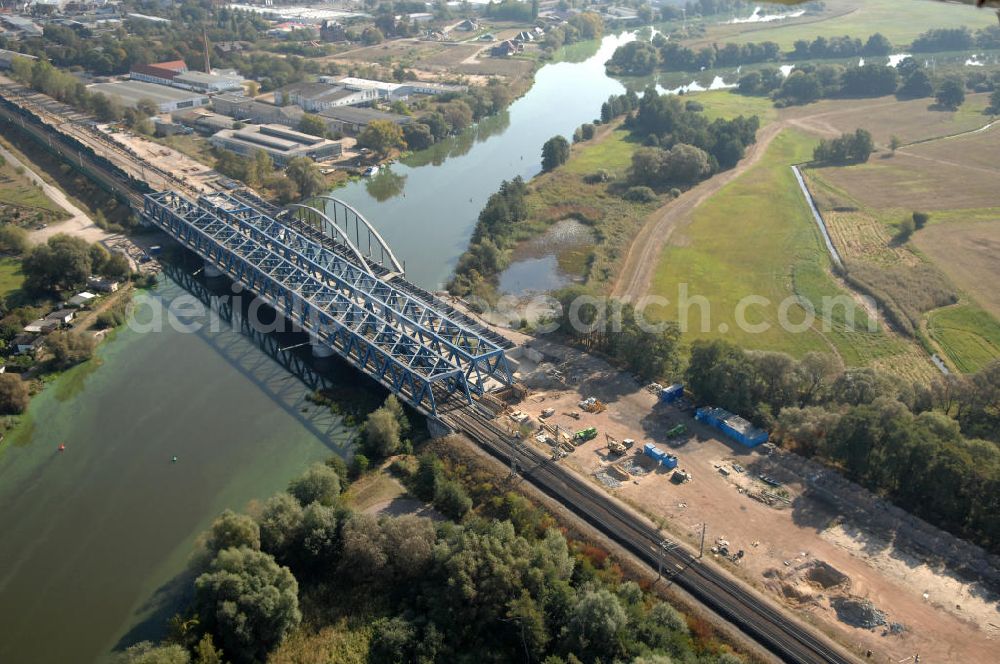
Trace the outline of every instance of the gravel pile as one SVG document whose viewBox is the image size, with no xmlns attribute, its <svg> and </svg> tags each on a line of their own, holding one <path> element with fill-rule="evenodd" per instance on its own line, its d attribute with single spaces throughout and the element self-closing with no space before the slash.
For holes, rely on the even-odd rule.
<svg viewBox="0 0 1000 664">
<path fill-rule="evenodd" d="M 843 622 L 853 626 L 869 629 L 886 624 L 886 614 L 874 606 L 870 601 L 853 598 L 837 598 L 831 601 L 839 619 Z"/>
</svg>

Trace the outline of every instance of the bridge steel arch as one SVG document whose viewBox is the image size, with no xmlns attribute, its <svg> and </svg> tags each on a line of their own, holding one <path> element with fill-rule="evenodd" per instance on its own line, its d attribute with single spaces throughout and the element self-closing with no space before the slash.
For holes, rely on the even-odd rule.
<svg viewBox="0 0 1000 664">
<path fill-rule="evenodd" d="M 310 214 L 314 214 L 318 216 L 330 226 L 332 230 L 340 236 L 342 242 L 358 260 L 358 264 L 369 274 L 374 277 L 375 275 L 370 266 L 369 262 L 362 254 L 358 248 L 345 231 L 341 228 L 323 212 L 313 207 L 300 204 L 290 204 L 276 215 L 278 219 L 286 215 L 294 213 L 295 210 L 302 210 Z"/>
<path fill-rule="evenodd" d="M 295 230 L 229 194 L 204 195 L 196 204 L 175 193 L 163 192 L 146 196 L 143 216 L 270 303 L 276 309 L 360 369 L 396 392 L 420 411 L 436 415 L 435 391 L 440 387 L 448 395 L 460 390 L 470 402 L 472 392 L 484 393 L 488 378 L 510 385 L 512 379 L 503 348 L 437 312 L 433 306 L 407 294 L 338 253 L 306 238 Z"/>
<path fill-rule="evenodd" d="M 495 342 L 441 312 L 438 308 L 358 266 L 337 253 L 308 238 L 298 231 L 272 219 L 244 201 L 227 194 L 218 193 L 200 198 L 201 204 L 226 217 L 232 216 L 257 228 L 264 237 L 277 238 L 290 250 L 283 253 L 306 269 L 315 270 L 332 278 L 333 285 L 366 308 L 391 322 L 396 327 L 463 369 L 470 390 L 482 395 L 489 379 L 493 378 L 504 384 L 510 384 L 513 380 L 504 349 Z"/>
<path fill-rule="evenodd" d="M 352 215 L 355 227 L 354 248 L 361 250 L 360 232 L 362 225 L 368 234 L 368 255 L 372 256 L 372 238 L 379 250 L 381 259 L 380 264 L 387 268 L 400 274 L 405 272 L 404 266 L 397 258 L 388 243 L 374 226 L 358 211 L 353 207 L 340 199 L 329 195 L 319 195 L 307 199 L 304 204 L 297 204 L 293 207 L 306 208 L 318 212 L 323 219 L 335 227 L 338 235 L 349 242 L 349 221 L 348 214 Z M 339 228 L 338 217 L 338 209 L 343 210 L 343 229 Z M 326 211 L 328 202 L 333 204 L 333 214 L 332 219 Z M 312 204 L 318 201 L 322 201 L 322 209 Z M 387 257 L 390 265 L 384 264 Z M 290 205 L 287 209 L 294 206 Z"/>
</svg>

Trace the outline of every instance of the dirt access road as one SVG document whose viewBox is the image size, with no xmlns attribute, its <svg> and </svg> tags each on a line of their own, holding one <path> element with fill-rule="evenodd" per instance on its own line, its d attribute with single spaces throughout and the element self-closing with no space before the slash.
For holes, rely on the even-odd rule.
<svg viewBox="0 0 1000 664">
<path fill-rule="evenodd" d="M 31 232 L 28 236 L 33 243 L 44 243 L 53 235 L 66 232 L 83 238 L 90 242 L 98 242 L 109 238 L 110 234 L 99 227 L 86 213 L 71 202 L 61 189 L 46 182 L 42 177 L 10 151 L 0 145 L 0 154 L 15 167 L 19 167 L 23 169 L 25 176 L 38 185 L 46 196 L 70 215 L 70 219 L 49 225 L 45 228 Z"/>
<path fill-rule="evenodd" d="M 634 302 L 648 293 L 662 251 L 677 226 L 690 220 L 692 212 L 706 200 L 759 162 L 774 138 L 784 129 L 792 127 L 825 137 L 840 135 L 840 131 L 826 120 L 833 116 L 856 113 L 861 109 L 874 109 L 898 104 L 896 100 L 889 101 L 880 99 L 860 104 L 855 100 L 849 107 L 831 109 L 824 107 L 819 111 L 805 107 L 790 107 L 781 111 L 781 117 L 758 131 L 756 142 L 748 148 L 744 158 L 732 169 L 719 173 L 685 192 L 678 198 L 651 214 L 631 244 L 612 290 L 613 296 Z"/>
</svg>

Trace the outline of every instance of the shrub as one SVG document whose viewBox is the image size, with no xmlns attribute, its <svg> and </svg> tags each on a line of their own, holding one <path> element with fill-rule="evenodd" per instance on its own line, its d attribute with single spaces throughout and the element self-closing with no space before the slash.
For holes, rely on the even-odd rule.
<svg viewBox="0 0 1000 664">
<path fill-rule="evenodd" d="M 650 188 L 646 186 L 634 186 L 625 191 L 623 197 L 627 200 L 642 203 L 646 203 L 654 201 L 657 198 L 655 192 Z"/>
<path fill-rule="evenodd" d="M 924 212 L 914 211 L 912 214 L 912 219 L 915 229 L 918 230 L 924 228 L 928 221 L 929 221 L 930 215 Z"/>
<path fill-rule="evenodd" d="M 22 413 L 27 407 L 30 399 L 28 389 L 19 375 L 6 374 L 0 374 L 0 414 L 10 415 Z"/>
</svg>

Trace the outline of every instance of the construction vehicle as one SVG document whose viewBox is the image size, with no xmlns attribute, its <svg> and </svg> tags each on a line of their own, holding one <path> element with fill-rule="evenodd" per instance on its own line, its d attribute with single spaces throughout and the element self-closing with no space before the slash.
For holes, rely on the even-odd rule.
<svg viewBox="0 0 1000 664">
<path fill-rule="evenodd" d="M 622 442 L 626 450 L 630 449 L 634 446 L 635 442 L 634 439 L 625 438 Z"/>
<path fill-rule="evenodd" d="M 610 454 L 619 455 L 625 454 L 626 448 L 624 444 L 616 439 L 606 434 L 606 440 L 608 449 Z"/>
<path fill-rule="evenodd" d="M 576 432 L 573 437 L 573 441 L 576 445 L 590 440 L 596 437 L 598 433 L 596 427 L 589 427 Z"/>
<path fill-rule="evenodd" d="M 602 402 L 594 397 L 590 397 L 579 402 L 578 405 L 581 409 L 589 413 L 599 413 L 606 410 L 606 405 Z"/>
<path fill-rule="evenodd" d="M 542 419 L 546 419 L 550 417 L 555 414 L 555 409 L 551 408 L 547 408 L 542 410 L 540 416 Z"/>
<path fill-rule="evenodd" d="M 687 430 L 685 423 L 679 423 L 666 432 L 667 438 L 674 438 L 683 435 Z"/>
</svg>

